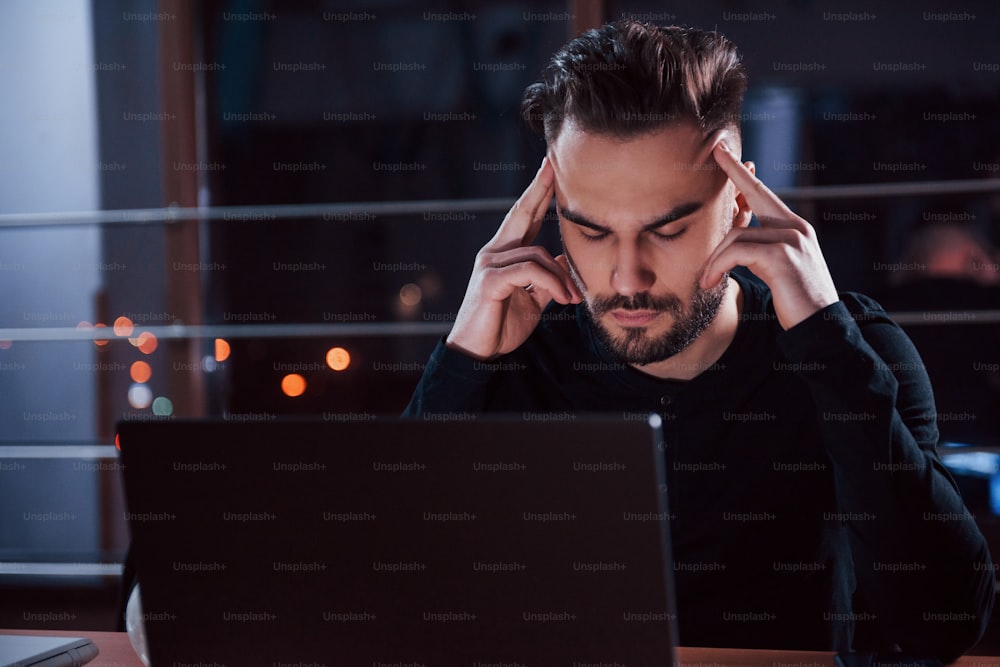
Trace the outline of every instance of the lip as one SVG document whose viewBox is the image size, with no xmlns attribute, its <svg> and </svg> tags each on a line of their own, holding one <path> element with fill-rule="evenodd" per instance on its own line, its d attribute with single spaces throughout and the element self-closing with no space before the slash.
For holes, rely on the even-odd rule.
<svg viewBox="0 0 1000 667">
<path fill-rule="evenodd" d="M 661 312 L 652 310 L 630 310 L 619 309 L 610 311 L 610 314 L 619 325 L 627 327 L 640 327 L 649 325 L 660 316 Z"/>
</svg>

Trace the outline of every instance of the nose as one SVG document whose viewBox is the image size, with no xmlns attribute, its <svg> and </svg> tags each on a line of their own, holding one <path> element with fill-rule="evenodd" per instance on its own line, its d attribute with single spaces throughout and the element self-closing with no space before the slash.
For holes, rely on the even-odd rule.
<svg viewBox="0 0 1000 667">
<path fill-rule="evenodd" d="M 638 244 L 619 241 L 616 246 L 611 278 L 611 286 L 618 293 L 624 296 L 632 296 L 649 290 L 655 282 L 655 273 L 643 250 Z"/>
</svg>

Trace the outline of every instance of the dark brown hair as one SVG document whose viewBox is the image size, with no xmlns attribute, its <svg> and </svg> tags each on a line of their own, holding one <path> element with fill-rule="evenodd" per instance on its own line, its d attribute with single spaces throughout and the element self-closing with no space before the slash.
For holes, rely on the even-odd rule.
<svg viewBox="0 0 1000 667">
<path fill-rule="evenodd" d="M 682 120 L 692 120 L 707 134 L 724 127 L 739 131 L 740 110 L 746 86 L 746 74 L 735 45 L 718 33 L 674 26 L 664 27 L 632 21 L 621 21 L 587 31 L 572 40 L 556 53 L 544 71 L 542 80 L 525 89 L 522 105 L 522 114 L 530 127 L 551 142 L 557 137 L 565 119 L 570 118 L 584 130 L 626 139 L 657 130 Z"/>
</svg>

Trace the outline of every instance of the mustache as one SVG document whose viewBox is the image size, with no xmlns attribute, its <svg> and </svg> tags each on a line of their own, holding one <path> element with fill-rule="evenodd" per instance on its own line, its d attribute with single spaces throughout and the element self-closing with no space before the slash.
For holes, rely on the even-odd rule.
<svg viewBox="0 0 1000 667">
<path fill-rule="evenodd" d="M 607 297 L 594 297 L 591 304 L 591 308 L 595 316 L 600 316 L 612 310 L 647 310 L 677 313 L 681 313 L 683 308 L 680 299 L 674 295 L 654 296 L 647 292 L 643 292 L 631 296 L 627 296 L 619 294 Z"/>
</svg>

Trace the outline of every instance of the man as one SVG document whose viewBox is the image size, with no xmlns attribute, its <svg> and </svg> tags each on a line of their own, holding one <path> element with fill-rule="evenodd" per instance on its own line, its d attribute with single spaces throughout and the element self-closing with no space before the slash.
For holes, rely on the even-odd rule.
<svg viewBox="0 0 1000 667">
<path fill-rule="evenodd" d="M 411 416 L 459 412 L 616 412 L 628 419 L 653 411 L 663 415 L 681 644 L 811 649 L 901 650 L 951 659 L 975 644 L 986 626 L 993 601 L 993 567 L 986 543 L 936 454 L 937 432 L 932 393 L 916 350 L 876 303 L 858 294 L 837 294 L 811 225 L 791 211 L 754 176 L 754 164 L 741 162 L 738 120 L 746 78 L 733 45 L 716 33 L 622 22 L 585 33 L 556 53 L 541 82 L 527 88 L 523 106 L 527 121 L 547 138 L 547 155 L 534 179 L 477 257 L 467 292 L 450 334 L 434 351 L 406 413 Z M 565 253 L 554 258 L 533 242 L 554 196 Z"/>
</svg>

